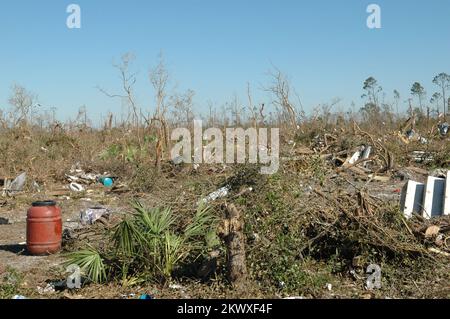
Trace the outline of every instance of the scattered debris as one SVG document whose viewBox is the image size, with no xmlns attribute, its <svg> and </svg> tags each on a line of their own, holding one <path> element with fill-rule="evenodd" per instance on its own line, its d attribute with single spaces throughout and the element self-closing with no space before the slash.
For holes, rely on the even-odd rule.
<svg viewBox="0 0 450 319">
<path fill-rule="evenodd" d="M 33 190 L 39 193 L 41 192 L 41 189 L 39 184 L 35 181 L 33 181 L 32 186 Z"/>
<path fill-rule="evenodd" d="M 448 134 L 450 126 L 446 121 L 445 123 L 439 124 L 438 127 L 439 131 L 441 136 L 446 136 Z"/>
<path fill-rule="evenodd" d="M 114 182 L 117 177 L 110 176 L 107 172 L 101 174 L 87 173 L 82 169 L 80 168 L 79 164 L 77 164 L 72 166 L 72 167 L 68 174 L 65 175 L 70 184 L 69 187 L 71 191 L 77 192 L 81 192 L 86 190 L 86 186 L 82 185 L 91 185 L 96 183 L 100 183 L 104 186 L 113 190 L 117 191 L 116 187 L 114 187 Z"/>
<path fill-rule="evenodd" d="M 42 295 L 47 294 L 51 294 L 56 292 L 55 288 L 52 284 L 48 283 L 45 288 L 43 288 L 39 286 L 37 288 L 38 293 Z"/>
<path fill-rule="evenodd" d="M 76 192 L 81 192 L 85 191 L 85 188 L 80 184 L 73 182 L 69 184 L 69 187 L 71 191 Z"/>
<path fill-rule="evenodd" d="M 200 201 L 203 202 L 205 204 L 209 203 L 218 199 L 221 198 L 228 196 L 229 192 L 230 192 L 231 188 L 230 186 L 225 186 L 214 192 L 210 194 L 205 198 Z"/>
<path fill-rule="evenodd" d="M 356 151 L 350 159 L 348 159 L 347 163 L 351 165 L 355 165 L 358 162 L 362 160 L 367 160 L 370 156 L 372 149 L 372 147 L 370 146 L 364 146 L 364 145 L 359 147 L 359 150 Z"/>
<path fill-rule="evenodd" d="M 414 151 L 408 156 L 417 163 L 429 163 L 433 161 L 434 160 L 434 156 L 431 154 L 427 152 L 423 151 Z"/>
<path fill-rule="evenodd" d="M 6 218 L 0 217 L 0 225 L 7 225 L 9 224 L 9 220 Z"/>
<path fill-rule="evenodd" d="M 421 136 L 415 132 L 416 131 L 412 129 L 406 132 L 406 136 L 408 139 L 409 140 L 416 140 L 420 142 L 422 144 L 428 144 L 428 139 L 424 138 L 426 137 Z"/>
<path fill-rule="evenodd" d="M 111 213 L 109 209 L 102 207 L 93 207 L 86 210 L 85 210 L 80 213 L 80 221 L 82 225 L 91 225 L 103 217 L 108 218 L 110 214 Z"/>
<path fill-rule="evenodd" d="M 5 179 L 3 181 L 3 187 L 4 185 L 3 192 L 3 196 L 9 196 L 14 195 L 18 192 L 24 191 L 23 190 L 26 182 L 27 174 L 24 172 L 18 176 L 12 181 Z"/>
<path fill-rule="evenodd" d="M 69 172 L 69 174 L 65 174 L 69 182 L 74 182 L 88 184 L 92 184 L 96 182 L 99 177 L 99 175 L 91 173 L 87 173 L 82 169 L 80 168 L 79 164 L 75 164 L 77 165 L 73 165 Z"/>
<path fill-rule="evenodd" d="M 22 191 L 24 187 L 26 182 L 27 174 L 24 172 L 14 179 L 14 181 L 10 184 L 9 189 L 9 191 L 14 192 L 18 192 Z"/>
<path fill-rule="evenodd" d="M 416 134 L 415 130 L 413 129 L 411 129 L 407 131 L 406 132 L 405 134 L 406 136 L 409 140 L 412 140 Z"/>
<path fill-rule="evenodd" d="M 254 242 L 255 240 L 255 242 L 260 240 L 261 239 L 259 234 L 257 233 L 252 233 L 251 238 Z"/>
</svg>

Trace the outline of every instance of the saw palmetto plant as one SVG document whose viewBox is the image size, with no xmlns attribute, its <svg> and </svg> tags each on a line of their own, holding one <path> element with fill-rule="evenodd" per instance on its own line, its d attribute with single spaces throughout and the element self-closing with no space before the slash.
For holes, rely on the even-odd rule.
<svg viewBox="0 0 450 319">
<path fill-rule="evenodd" d="M 111 245 L 107 252 L 102 253 L 91 246 L 84 250 L 69 254 L 67 264 L 76 264 L 91 281 L 100 282 L 113 278 L 116 274 L 120 274 L 122 282 L 129 284 L 133 282 L 140 282 L 143 276 L 165 281 L 170 279 L 176 267 L 181 266 L 187 259 L 194 260 L 206 250 L 208 236 L 214 232 L 217 221 L 209 207 L 199 207 L 192 219 L 187 225 L 183 226 L 170 208 L 157 208 L 149 209 L 138 202 L 133 203 L 134 212 L 128 216 L 113 229 Z"/>
</svg>

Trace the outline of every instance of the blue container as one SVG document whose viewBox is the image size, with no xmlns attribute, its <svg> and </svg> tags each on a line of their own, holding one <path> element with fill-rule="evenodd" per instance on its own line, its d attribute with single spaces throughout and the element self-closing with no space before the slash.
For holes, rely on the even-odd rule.
<svg viewBox="0 0 450 319">
<path fill-rule="evenodd" d="M 99 180 L 104 186 L 109 188 L 113 186 L 114 182 L 112 178 L 108 177 L 103 177 Z"/>
</svg>

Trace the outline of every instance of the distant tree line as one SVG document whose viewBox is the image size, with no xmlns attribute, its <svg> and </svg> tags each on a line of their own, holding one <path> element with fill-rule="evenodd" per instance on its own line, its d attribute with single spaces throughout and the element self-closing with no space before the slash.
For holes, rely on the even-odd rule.
<svg viewBox="0 0 450 319">
<path fill-rule="evenodd" d="M 450 99 L 447 99 L 448 91 L 450 88 L 450 76 L 446 73 L 440 73 L 433 78 L 432 82 L 438 89 L 438 91 L 434 92 L 427 103 L 427 93 L 421 82 L 414 82 L 411 87 L 410 92 L 411 97 L 408 98 L 409 108 L 408 112 L 410 116 L 414 113 L 424 116 L 425 112 L 428 119 L 433 111 L 432 107 L 434 107 L 435 112 L 440 116 L 439 108 L 442 108 L 442 114 L 445 119 L 447 113 L 450 112 Z M 364 106 L 361 110 L 362 113 L 368 115 L 375 115 L 375 113 L 380 113 L 387 109 L 391 109 L 395 104 L 397 116 L 399 113 L 398 107 L 400 100 L 400 93 L 396 90 L 393 91 L 394 99 L 394 103 L 390 105 L 385 102 L 385 94 L 382 88 L 374 77 L 369 77 L 364 81 L 363 86 L 364 93 L 361 97 L 367 100 Z M 416 107 L 413 107 L 413 101 L 416 101 Z"/>
</svg>

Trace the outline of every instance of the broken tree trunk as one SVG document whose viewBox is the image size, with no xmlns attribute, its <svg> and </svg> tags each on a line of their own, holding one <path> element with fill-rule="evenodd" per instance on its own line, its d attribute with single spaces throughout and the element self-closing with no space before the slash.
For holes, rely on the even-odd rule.
<svg viewBox="0 0 450 319">
<path fill-rule="evenodd" d="M 225 231 L 224 238 L 227 249 L 227 261 L 228 277 L 231 283 L 235 288 L 240 289 L 244 287 L 247 279 L 246 257 L 245 246 L 245 237 L 243 233 L 244 224 L 242 218 L 241 213 L 234 204 L 229 204 L 227 207 L 227 220 L 225 220 Z"/>
</svg>

